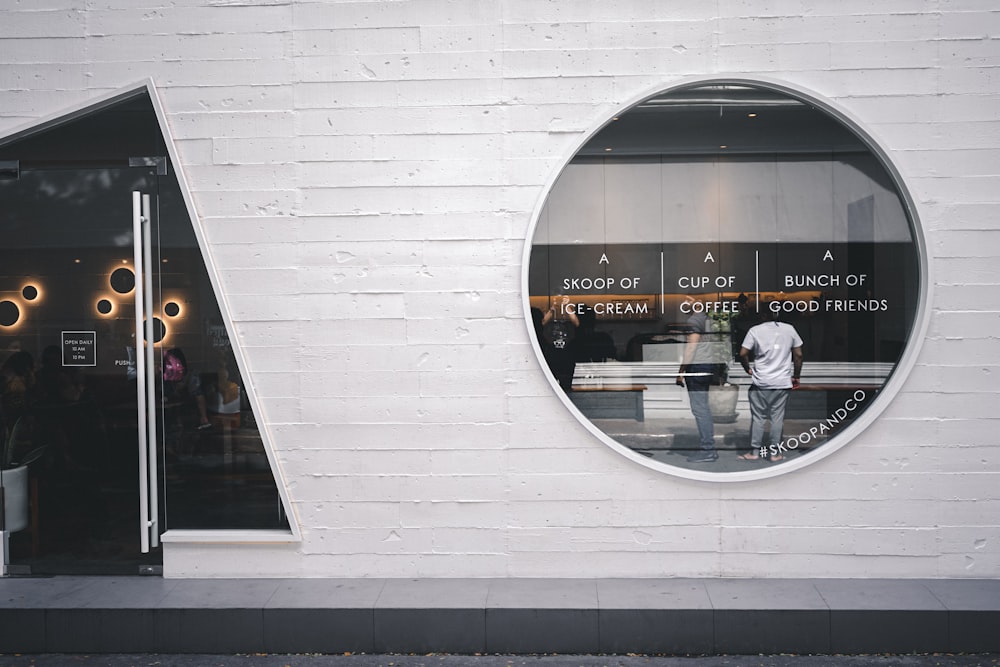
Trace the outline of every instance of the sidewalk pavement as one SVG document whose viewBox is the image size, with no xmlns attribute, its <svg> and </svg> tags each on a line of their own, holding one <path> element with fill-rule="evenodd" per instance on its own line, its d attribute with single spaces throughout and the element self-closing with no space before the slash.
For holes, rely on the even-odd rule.
<svg viewBox="0 0 1000 667">
<path fill-rule="evenodd" d="M 698 655 L 1000 653 L 1000 580 L 688 579 L 165 579 L 156 577 L 15 577 L 0 579 L 0 653 L 131 654 L 425 654 Z"/>
</svg>

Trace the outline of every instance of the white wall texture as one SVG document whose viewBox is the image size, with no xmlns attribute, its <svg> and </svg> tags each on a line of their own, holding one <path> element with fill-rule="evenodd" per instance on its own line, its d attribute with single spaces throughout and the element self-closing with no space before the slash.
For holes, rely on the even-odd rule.
<svg viewBox="0 0 1000 667">
<path fill-rule="evenodd" d="M 0 0 L 0 132 L 150 77 L 159 91 L 300 525 L 302 542 L 267 546 L 168 545 L 167 575 L 572 577 L 667 576 L 1000 577 L 1000 337 L 1000 9 L 995 0 L 670 0 L 403 0 L 372 2 L 284 0 Z M 885 148 L 915 199 L 931 256 L 931 320 L 916 364 L 899 394 L 873 425 L 839 452 L 802 470 L 762 481 L 719 484 L 680 479 L 635 464 L 603 445 L 569 414 L 544 377 L 529 342 L 520 286 L 523 244 L 548 188 L 587 135 L 626 103 L 683 80 L 724 74 L 777 80 L 810 92 L 847 112 Z"/>
</svg>

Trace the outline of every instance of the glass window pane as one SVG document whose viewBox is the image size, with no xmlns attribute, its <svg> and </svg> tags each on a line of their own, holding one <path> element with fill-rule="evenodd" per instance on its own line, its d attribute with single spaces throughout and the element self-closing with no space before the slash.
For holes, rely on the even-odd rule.
<svg viewBox="0 0 1000 667">
<path fill-rule="evenodd" d="M 619 115 L 585 144 L 550 190 L 530 252 L 528 295 L 543 363 L 574 412 L 597 427 L 607 441 L 664 470 L 690 471 L 701 477 L 767 470 L 825 448 L 872 404 L 901 359 L 918 312 L 920 265 L 913 224 L 893 179 L 868 145 L 847 126 L 808 101 L 760 85 L 691 86 L 656 96 Z"/>
</svg>

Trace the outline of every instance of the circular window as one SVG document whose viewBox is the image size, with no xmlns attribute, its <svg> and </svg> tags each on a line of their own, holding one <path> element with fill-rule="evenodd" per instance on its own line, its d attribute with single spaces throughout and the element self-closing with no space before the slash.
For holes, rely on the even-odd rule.
<svg viewBox="0 0 1000 667">
<path fill-rule="evenodd" d="M 670 89 L 643 100 L 614 117 L 588 139 L 557 178 L 537 216 L 526 258 L 527 298 L 540 360 L 567 406 L 595 435 L 638 462 L 686 477 L 724 481 L 761 478 L 793 470 L 833 452 L 874 419 L 901 380 L 900 370 L 913 362 L 917 326 L 924 318 L 925 261 L 921 238 L 909 198 L 881 151 L 861 129 L 828 105 L 782 86 L 743 81 L 714 81 Z"/>
</svg>

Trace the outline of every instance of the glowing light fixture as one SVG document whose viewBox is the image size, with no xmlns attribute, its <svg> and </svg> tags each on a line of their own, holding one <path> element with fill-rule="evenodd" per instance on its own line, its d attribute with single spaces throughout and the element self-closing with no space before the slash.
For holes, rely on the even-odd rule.
<svg viewBox="0 0 1000 667">
<path fill-rule="evenodd" d="M 130 268 L 118 268 L 110 275 L 109 282 L 111 287 L 117 294 L 126 294 L 132 291 L 135 286 L 135 275 Z"/>
<path fill-rule="evenodd" d="M 0 326 L 10 327 L 17 323 L 20 318 L 20 310 L 14 301 L 5 300 L 0 302 Z"/>
</svg>

